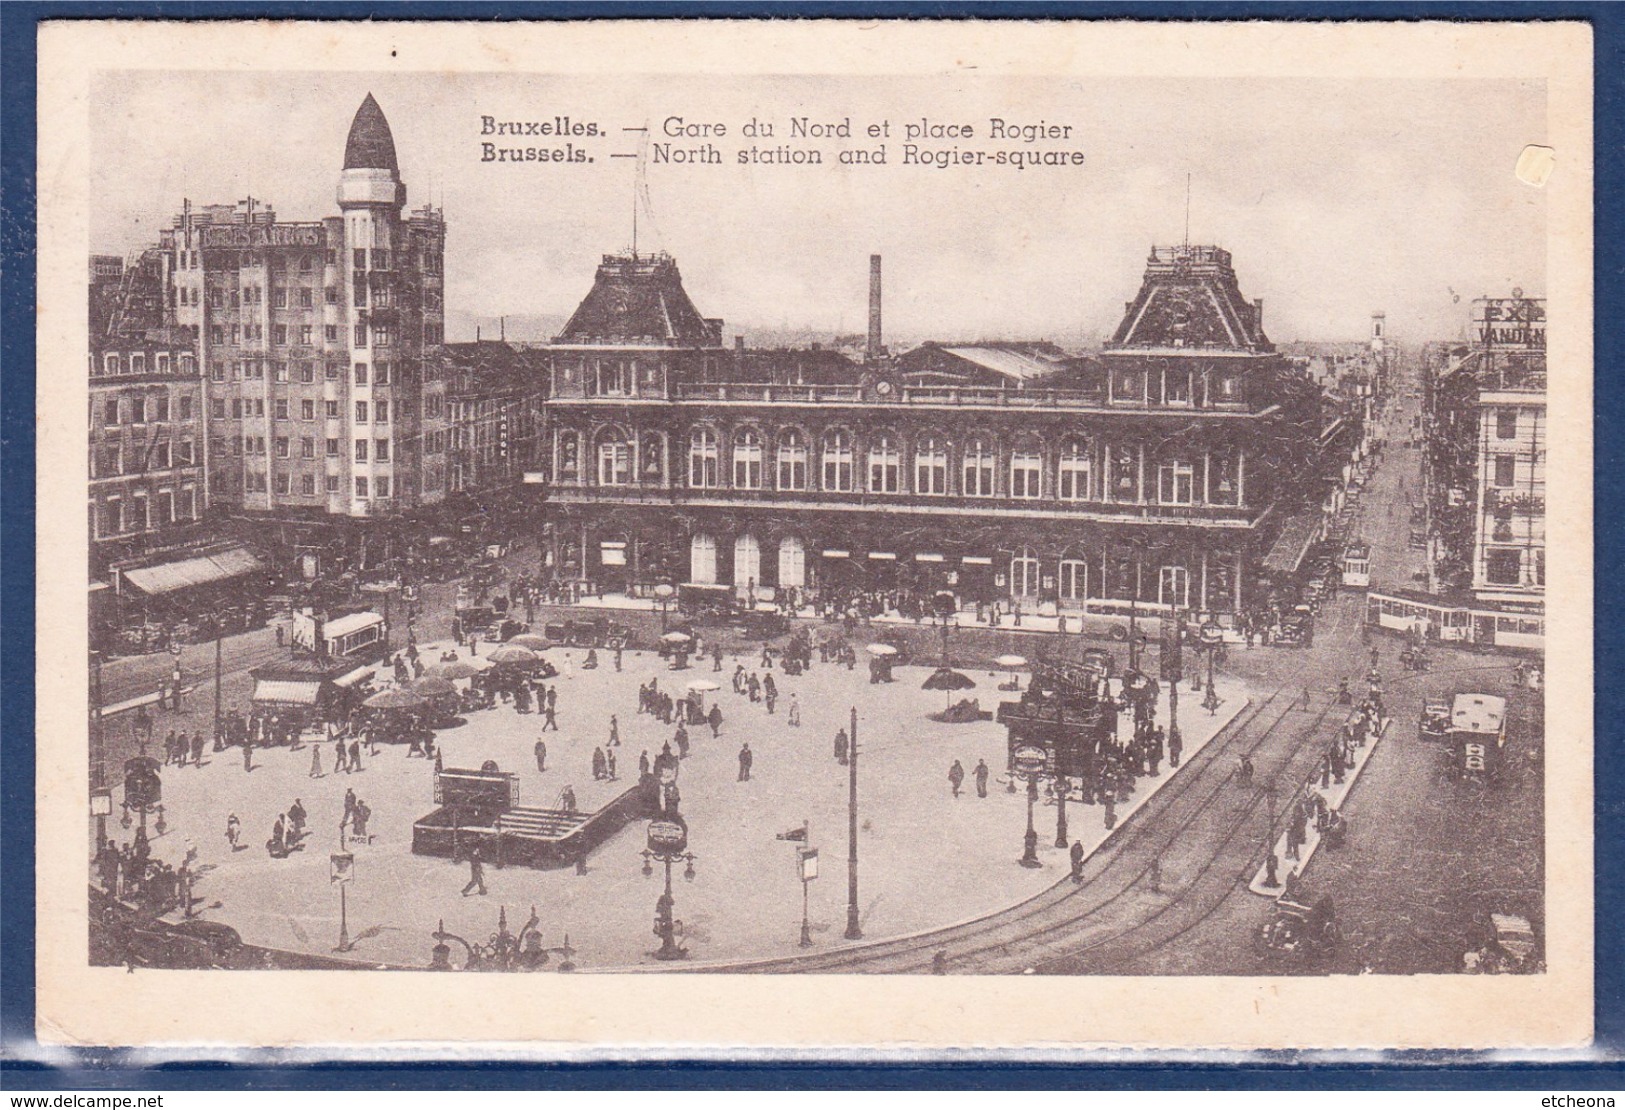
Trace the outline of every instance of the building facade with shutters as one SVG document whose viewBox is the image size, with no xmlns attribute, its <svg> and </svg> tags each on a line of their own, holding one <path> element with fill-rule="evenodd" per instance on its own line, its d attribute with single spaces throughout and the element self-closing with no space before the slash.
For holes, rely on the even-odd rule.
<svg viewBox="0 0 1625 1110">
<path fill-rule="evenodd" d="M 674 261 L 663 256 L 605 256 L 586 299 L 551 347 L 549 561 L 555 574 L 607 591 L 643 593 L 666 581 L 829 591 L 902 589 L 952 593 L 960 604 L 1018 602 L 1040 610 L 1189 609 L 1232 612 L 1258 601 L 1265 562 L 1309 481 L 1324 420 L 1320 390 L 1283 361 L 1263 332 L 1260 305 L 1242 300 L 1227 251 L 1183 245 L 1151 252 L 1139 292 L 1098 360 L 1068 360 L 1042 345 L 935 344 L 915 361 L 878 354 L 864 361 L 817 359 L 818 374 L 807 374 L 796 352 L 741 352 L 723 347 L 720 321 L 705 319 L 685 293 Z"/>
</svg>

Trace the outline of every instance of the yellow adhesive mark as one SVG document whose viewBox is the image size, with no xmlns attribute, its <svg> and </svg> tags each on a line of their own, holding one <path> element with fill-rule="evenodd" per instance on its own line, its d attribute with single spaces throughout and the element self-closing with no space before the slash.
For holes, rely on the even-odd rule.
<svg viewBox="0 0 1625 1110">
<path fill-rule="evenodd" d="M 1518 179 L 1526 184 L 1536 187 L 1543 187 L 1555 167 L 1555 150 L 1550 147 L 1531 144 L 1526 146 L 1519 155 L 1515 168 L 1515 174 Z"/>
</svg>

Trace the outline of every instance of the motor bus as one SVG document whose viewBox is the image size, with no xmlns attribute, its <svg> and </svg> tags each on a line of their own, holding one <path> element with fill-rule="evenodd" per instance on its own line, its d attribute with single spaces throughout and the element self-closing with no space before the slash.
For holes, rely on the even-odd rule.
<svg viewBox="0 0 1625 1110">
<path fill-rule="evenodd" d="M 1506 703 L 1504 698 L 1487 694 L 1470 692 L 1457 694 L 1452 701 L 1448 736 L 1448 748 L 1452 771 L 1464 780 L 1488 781 L 1499 775 L 1504 759 L 1506 743 Z"/>
</svg>

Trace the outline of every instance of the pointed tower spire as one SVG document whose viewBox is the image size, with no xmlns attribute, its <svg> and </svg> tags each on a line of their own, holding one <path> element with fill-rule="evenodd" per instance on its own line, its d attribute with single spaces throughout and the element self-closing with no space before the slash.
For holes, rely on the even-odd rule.
<svg viewBox="0 0 1625 1110">
<path fill-rule="evenodd" d="M 391 130 L 382 110 L 373 95 L 369 92 L 354 117 L 346 144 L 344 169 L 383 169 L 398 172 L 397 154 Z"/>
</svg>

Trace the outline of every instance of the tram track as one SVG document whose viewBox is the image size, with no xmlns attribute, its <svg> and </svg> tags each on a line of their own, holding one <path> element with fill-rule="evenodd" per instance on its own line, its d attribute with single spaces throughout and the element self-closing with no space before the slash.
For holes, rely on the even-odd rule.
<svg viewBox="0 0 1625 1110">
<path fill-rule="evenodd" d="M 1115 928 L 1102 920 L 1143 894 L 1151 867 L 1177 846 L 1210 845 L 1213 850 L 1195 873 L 1207 874 L 1268 796 L 1262 788 L 1243 794 L 1232 790 L 1233 774 L 1223 764 L 1259 753 L 1298 709 L 1295 698 L 1283 701 L 1284 687 L 1248 709 L 1200 750 L 1182 774 L 1161 790 L 1085 863 L 1084 883 L 1074 885 L 1067 878 L 1019 905 L 945 928 L 812 956 L 697 967 L 692 970 L 805 973 L 831 970 L 906 973 L 930 969 L 939 951 L 945 954 L 948 970 L 993 973 L 1046 965 L 1117 940 L 1167 912 L 1172 903 L 1162 902 L 1150 915 L 1130 914 L 1127 923 Z M 1319 748 L 1306 742 L 1316 735 L 1334 706 L 1328 705 L 1310 720 L 1291 723 L 1286 766 Z M 1226 797 L 1244 801 L 1239 812 L 1226 812 L 1209 835 L 1187 836 Z M 1057 945 L 1104 928 L 1111 935 L 1036 963 L 1025 958 L 1028 952 L 1055 953 Z M 1285 765 L 1267 778 L 1275 780 L 1289 773 Z M 1306 758 L 1303 774 L 1318 756 Z"/>
</svg>

